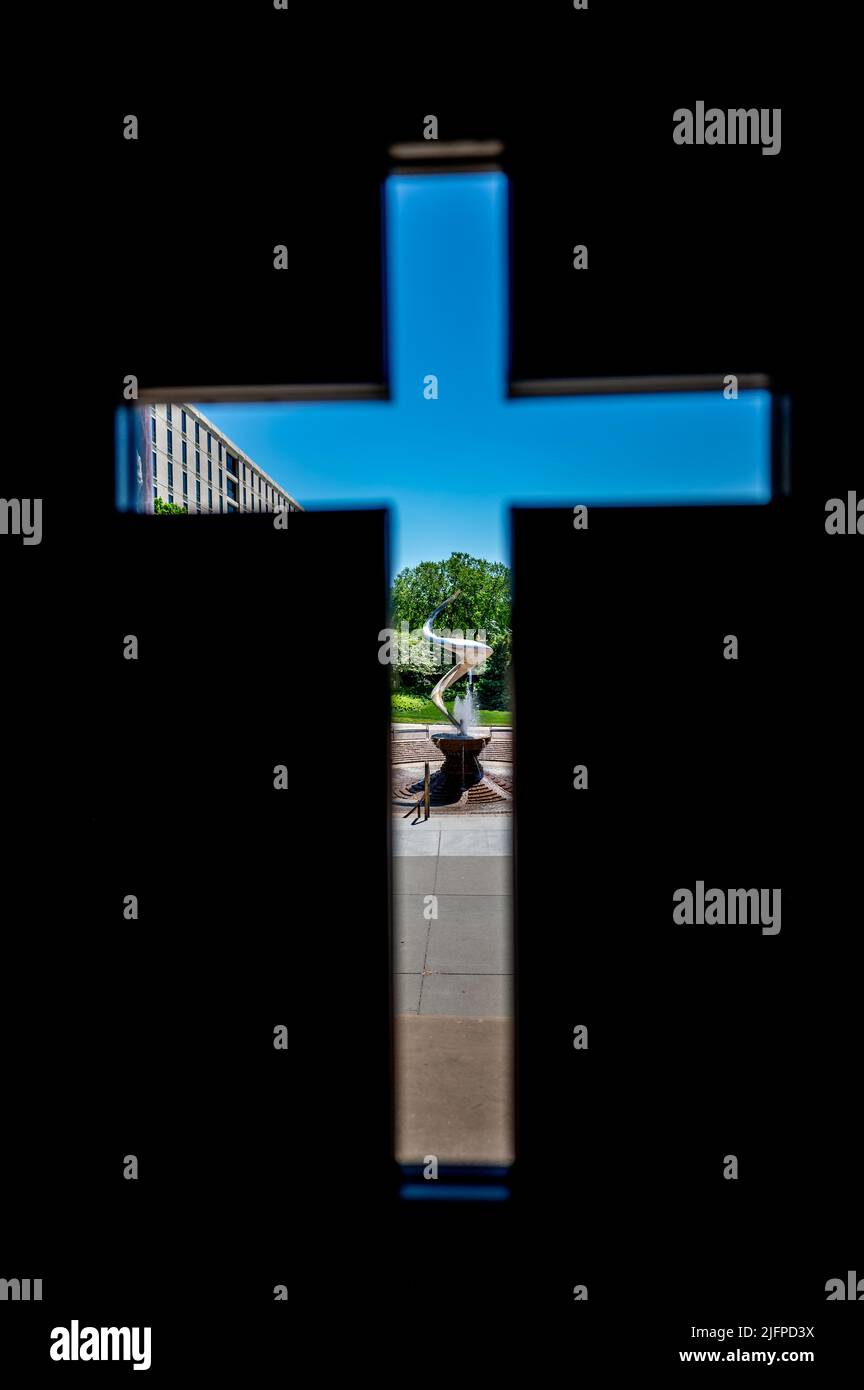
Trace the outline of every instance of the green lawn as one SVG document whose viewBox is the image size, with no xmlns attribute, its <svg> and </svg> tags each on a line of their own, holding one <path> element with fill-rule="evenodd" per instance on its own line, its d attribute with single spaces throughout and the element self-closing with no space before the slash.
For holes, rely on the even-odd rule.
<svg viewBox="0 0 864 1390">
<path fill-rule="evenodd" d="M 408 710 L 392 708 L 392 722 L 397 723 L 413 723 L 420 724 L 444 722 L 439 710 L 431 701 L 425 701 L 415 709 Z M 512 723 L 512 715 L 510 711 L 482 710 L 478 712 L 478 722 L 479 726 L 498 725 L 508 725 Z M 447 707 L 452 711 L 452 704 Z"/>
</svg>

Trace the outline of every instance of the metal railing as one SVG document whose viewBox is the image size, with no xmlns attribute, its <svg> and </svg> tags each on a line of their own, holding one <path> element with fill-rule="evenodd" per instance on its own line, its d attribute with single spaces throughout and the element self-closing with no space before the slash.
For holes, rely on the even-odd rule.
<svg viewBox="0 0 864 1390">
<path fill-rule="evenodd" d="M 402 725 L 391 724 L 391 737 L 395 739 L 398 733 L 403 733 L 407 737 L 424 735 L 428 739 L 432 729 L 441 730 L 447 730 L 449 726 L 443 723 L 434 725 L 428 724 L 424 725 L 420 724 L 412 728 Z M 492 735 L 499 734 L 512 735 L 513 725 L 487 725 L 483 726 L 477 725 L 486 733 Z"/>
</svg>

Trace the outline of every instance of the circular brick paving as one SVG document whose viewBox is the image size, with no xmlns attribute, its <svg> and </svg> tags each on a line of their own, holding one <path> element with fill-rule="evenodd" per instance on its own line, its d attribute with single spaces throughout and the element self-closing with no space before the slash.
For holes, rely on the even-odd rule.
<svg viewBox="0 0 864 1390">
<path fill-rule="evenodd" d="M 512 764 L 483 760 L 484 778 L 463 790 L 442 777 L 440 772 L 441 760 L 439 753 L 436 770 L 430 757 L 430 806 L 437 813 L 488 813 L 509 814 L 512 809 Z M 423 793 L 424 765 L 399 763 L 393 767 L 393 808 L 414 806 Z"/>
</svg>

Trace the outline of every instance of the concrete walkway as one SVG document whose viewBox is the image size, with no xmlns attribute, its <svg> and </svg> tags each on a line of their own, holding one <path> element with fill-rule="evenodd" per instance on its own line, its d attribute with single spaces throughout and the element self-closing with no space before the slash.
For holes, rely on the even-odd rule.
<svg viewBox="0 0 864 1390">
<path fill-rule="evenodd" d="M 393 834 L 397 1158 L 403 1162 L 421 1162 L 433 1154 L 443 1163 L 508 1163 L 513 1159 L 512 818 L 508 815 L 434 815 L 428 821 L 413 824 L 394 815 Z"/>
<path fill-rule="evenodd" d="M 514 1159 L 513 1114 L 513 1022 L 508 1018 L 481 1019 L 402 1015 L 394 1022 L 397 1065 L 396 1155 L 399 1162 L 420 1163 L 433 1154 L 443 1163 L 507 1164 Z"/>
<path fill-rule="evenodd" d="M 413 826 L 394 820 L 393 845 L 396 1012 L 479 1018 L 512 1016 L 512 840 L 510 816 L 494 817 L 496 826 L 478 825 L 477 815 L 436 817 Z"/>
</svg>

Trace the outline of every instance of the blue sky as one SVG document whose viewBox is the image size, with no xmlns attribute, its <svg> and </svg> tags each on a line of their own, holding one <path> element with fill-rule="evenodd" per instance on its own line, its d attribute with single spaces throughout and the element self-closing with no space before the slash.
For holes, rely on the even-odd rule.
<svg viewBox="0 0 864 1390">
<path fill-rule="evenodd" d="M 572 505 L 580 503 L 766 502 L 770 495 L 770 393 L 742 390 L 737 400 L 725 400 L 721 392 L 602 397 L 506 398 L 509 322 L 506 176 L 494 173 L 391 175 L 384 190 L 388 253 L 387 306 L 391 401 L 203 405 L 201 409 L 305 508 L 387 503 L 393 506 L 393 570 L 462 550 L 493 560 L 509 561 L 507 509 L 513 502 Z M 424 399 L 424 378 L 438 377 L 438 399 Z"/>
</svg>

